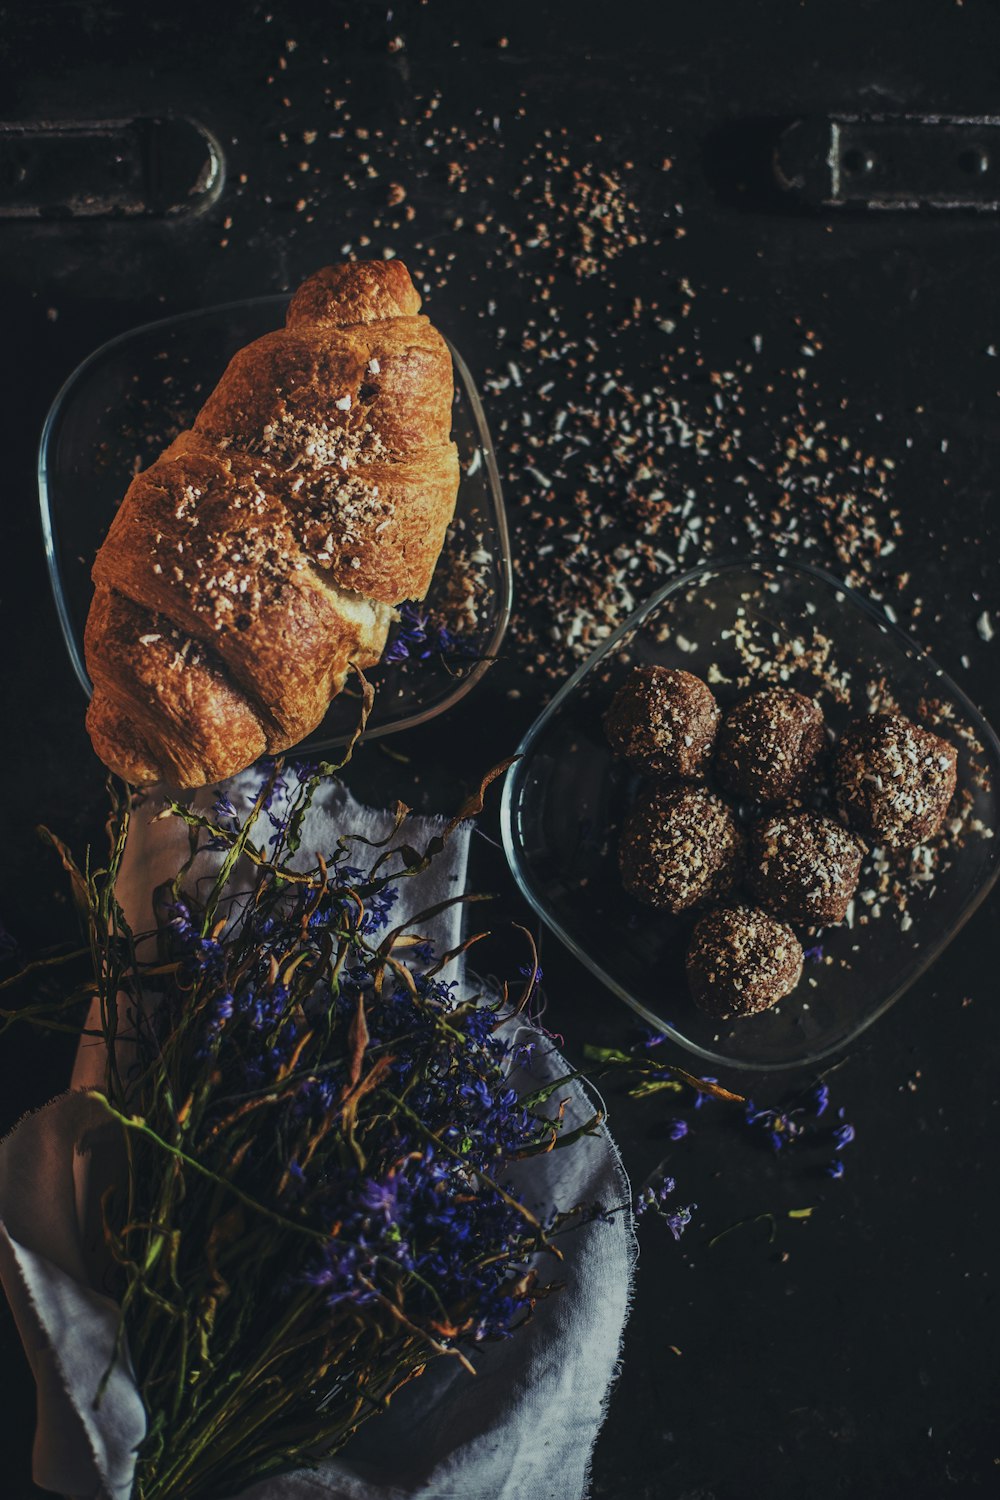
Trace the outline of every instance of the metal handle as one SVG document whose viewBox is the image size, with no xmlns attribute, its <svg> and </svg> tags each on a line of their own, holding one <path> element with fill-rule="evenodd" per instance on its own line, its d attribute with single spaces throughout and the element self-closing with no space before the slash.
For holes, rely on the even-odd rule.
<svg viewBox="0 0 1000 1500">
<path fill-rule="evenodd" d="M 189 119 L 139 117 L 122 120 L 0 123 L 0 219 L 28 220 L 172 217 L 195 212 L 217 198 L 224 177 L 222 147 L 205 127 Z"/>
<path fill-rule="evenodd" d="M 774 154 L 774 172 L 780 187 L 808 206 L 842 209 L 913 210 L 917 209 L 1000 211 L 1000 119 L 993 117 L 966 117 L 926 115 L 870 116 L 835 115 L 797 120 L 780 135 Z"/>
</svg>

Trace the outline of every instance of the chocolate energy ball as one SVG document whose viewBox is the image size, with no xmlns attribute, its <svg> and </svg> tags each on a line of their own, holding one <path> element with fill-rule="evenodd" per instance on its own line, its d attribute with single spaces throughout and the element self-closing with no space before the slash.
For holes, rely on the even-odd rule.
<svg viewBox="0 0 1000 1500">
<path fill-rule="evenodd" d="M 861 839 L 831 819 L 808 811 L 787 811 L 763 819 L 752 832 L 748 879 L 756 899 L 773 914 L 785 920 L 813 925 L 830 925 L 842 922 L 857 887 L 861 864 L 867 849 Z"/>
<path fill-rule="evenodd" d="M 725 898 L 733 889 L 743 872 L 743 837 L 727 805 L 705 789 L 651 787 L 641 794 L 624 823 L 620 849 L 620 869 L 625 889 L 652 907 L 677 914 L 708 900 Z"/>
<path fill-rule="evenodd" d="M 747 905 L 711 910 L 696 925 L 686 961 L 688 983 L 695 1003 L 709 1015 L 720 1020 L 757 1014 L 773 1006 L 795 988 L 802 974 L 803 951 L 793 931 L 762 910 Z"/>
<path fill-rule="evenodd" d="M 721 786 L 738 797 L 762 803 L 784 802 L 798 795 L 816 775 L 818 761 L 827 745 L 822 711 L 813 700 L 786 688 L 767 688 L 754 693 L 734 708 L 724 719 L 716 743 L 716 769 Z"/>
<path fill-rule="evenodd" d="M 703 681 L 687 671 L 659 666 L 635 667 L 618 689 L 603 719 L 604 729 L 614 754 L 651 774 L 683 780 L 699 780 L 705 777 L 721 715 L 713 694 Z"/>
<path fill-rule="evenodd" d="M 956 786 L 957 752 L 953 745 L 899 714 L 880 713 L 853 722 L 841 737 L 835 754 L 834 775 L 839 805 L 853 828 L 872 843 L 890 848 L 910 848 L 934 835 L 941 827 Z"/>
</svg>

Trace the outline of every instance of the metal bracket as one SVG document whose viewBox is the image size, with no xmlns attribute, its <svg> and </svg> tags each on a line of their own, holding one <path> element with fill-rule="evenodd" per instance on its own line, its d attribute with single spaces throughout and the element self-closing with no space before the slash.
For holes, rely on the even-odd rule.
<svg viewBox="0 0 1000 1500">
<path fill-rule="evenodd" d="M 224 178 L 222 146 L 205 127 L 190 119 L 139 117 L 121 120 L 0 123 L 0 220 L 44 220 L 173 217 L 198 211 L 217 197 Z"/>
<path fill-rule="evenodd" d="M 834 116 L 798 119 L 782 133 L 775 148 L 774 170 L 779 186 L 807 205 L 835 209 L 1000 211 L 1000 118 L 923 115 Z"/>
</svg>

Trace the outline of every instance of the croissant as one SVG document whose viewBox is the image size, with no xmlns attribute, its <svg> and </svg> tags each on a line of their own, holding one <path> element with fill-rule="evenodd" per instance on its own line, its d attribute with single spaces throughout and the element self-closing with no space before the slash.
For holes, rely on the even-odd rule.
<svg viewBox="0 0 1000 1500">
<path fill-rule="evenodd" d="M 319 723 L 354 663 L 363 668 L 379 661 L 397 603 L 425 596 L 454 510 L 460 470 L 450 434 L 454 376 L 447 344 L 419 310 L 421 300 L 401 261 L 337 264 L 306 279 L 290 303 L 285 326 L 238 351 L 193 423 L 131 485 L 93 565 L 94 596 L 85 633 L 86 660 L 95 689 L 86 720 L 96 752 L 112 770 L 135 784 L 163 780 L 181 788 L 209 784 L 298 742 Z"/>
</svg>

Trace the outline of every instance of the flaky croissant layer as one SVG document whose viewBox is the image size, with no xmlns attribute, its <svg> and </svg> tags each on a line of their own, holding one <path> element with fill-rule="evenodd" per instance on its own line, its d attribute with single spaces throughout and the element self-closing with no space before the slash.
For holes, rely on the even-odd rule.
<svg viewBox="0 0 1000 1500">
<path fill-rule="evenodd" d="M 448 346 L 419 310 L 420 299 L 401 261 L 337 264 L 304 281 L 289 306 L 285 327 L 238 351 L 192 425 L 130 487 L 93 566 L 95 593 L 85 633 L 86 660 L 95 689 L 86 720 L 96 752 L 113 771 L 138 784 L 161 780 L 182 788 L 207 784 L 237 773 L 263 753 L 285 750 L 317 727 L 352 666 L 371 667 L 382 653 L 396 603 L 425 596 L 454 510 L 459 478 L 457 451 L 450 438 L 453 378 Z"/>
</svg>

